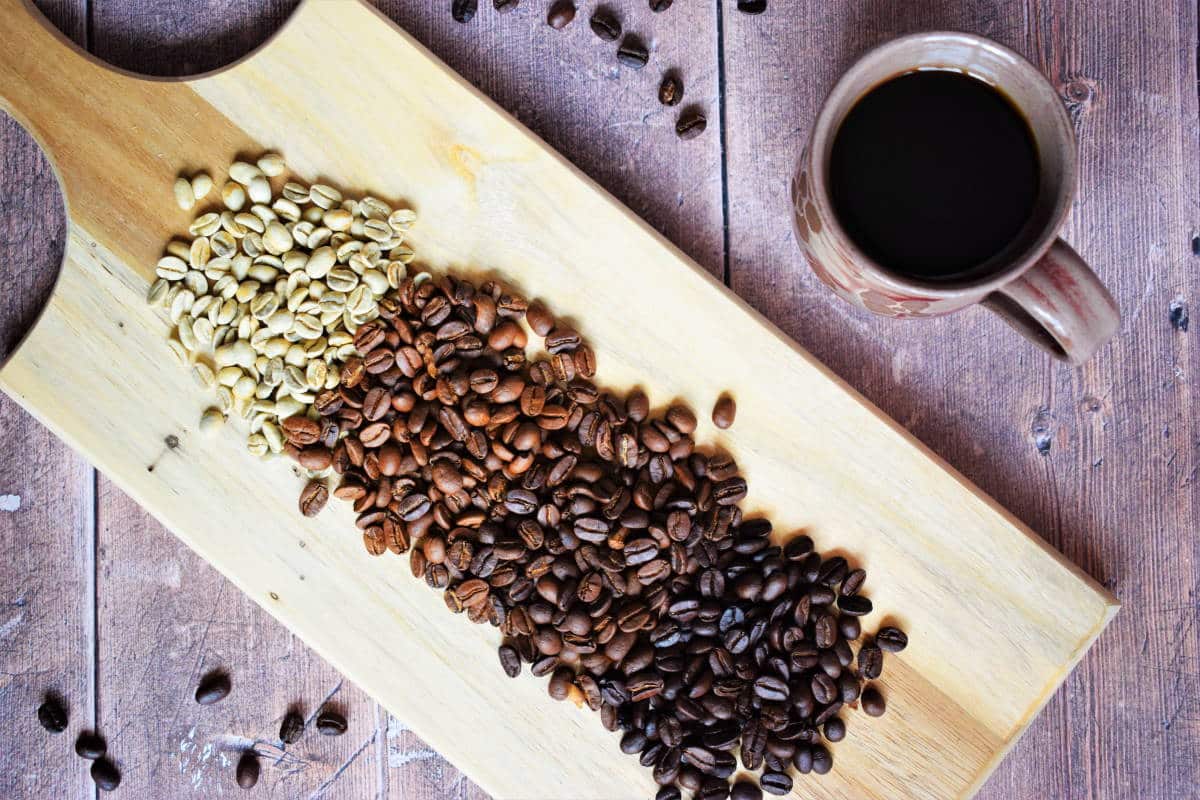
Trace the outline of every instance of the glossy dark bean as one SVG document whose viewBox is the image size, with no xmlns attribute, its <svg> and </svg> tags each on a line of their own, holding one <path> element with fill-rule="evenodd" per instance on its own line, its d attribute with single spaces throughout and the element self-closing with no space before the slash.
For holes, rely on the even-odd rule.
<svg viewBox="0 0 1200 800">
<path fill-rule="evenodd" d="M 37 709 L 37 715 L 40 725 L 47 731 L 53 733 L 60 733 L 66 729 L 68 722 L 68 716 L 65 706 L 57 696 L 49 695 Z"/>
<path fill-rule="evenodd" d="M 617 59 L 623 65 L 638 70 L 642 69 L 649 61 L 649 52 L 638 36 L 629 33 L 622 41 L 617 52 Z"/>
<path fill-rule="evenodd" d="M 95 732 L 85 731 L 79 735 L 75 743 L 75 752 L 81 757 L 90 760 L 95 760 L 103 757 L 107 751 L 107 747 L 104 738 Z"/>
<path fill-rule="evenodd" d="M 241 789 L 251 789 L 257 784 L 260 774 L 260 764 L 256 752 L 248 749 L 241 755 L 236 768 L 236 782 Z"/>
<path fill-rule="evenodd" d="M 202 705 L 212 705 L 226 698 L 231 690 L 231 682 L 229 676 L 223 672 L 215 671 L 209 673 L 202 678 L 195 692 L 195 701 Z"/>
<path fill-rule="evenodd" d="M 883 651 L 873 643 L 867 643 L 860 649 L 858 659 L 859 670 L 862 677 L 868 680 L 878 679 L 882 673 L 883 667 Z"/>
<path fill-rule="evenodd" d="M 697 138 L 707 129 L 707 117 L 699 109 L 691 109 L 682 114 L 676 124 L 676 133 L 681 140 L 689 140 Z M 730 500 L 726 502 L 736 502 L 736 500 Z"/>
<path fill-rule="evenodd" d="M 879 629 L 875 637 L 875 642 L 877 646 L 885 652 L 898 653 L 904 650 L 908 644 L 908 637 L 903 631 L 894 627 L 888 626 Z"/>
<path fill-rule="evenodd" d="M 862 692 L 860 704 L 863 711 L 870 716 L 875 717 L 880 717 L 886 712 L 886 703 L 884 698 L 880 692 L 873 686 L 868 686 Z"/>
<path fill-rule="evenodd" d="M 323 735 L 328 736 L 339 736 L 345 733 L 347 729 L 347 721 L 343 715 L 333 710 L 324 710 L 317 717 L 315 725 L 318 732 Z"/>
<path fill-rule="evenodd" d="M 474 17 L 477 11 L 477 0 L 453 0 L 451 6 L 453 19 L 460 23 L 466 23 L 471 21 Z"/>
<path fill-rule="evenodd" d="M 279 733 L 280 740 L 286 745 L 294 744 L 299 741 L 303 734 L 305 729 L 305 721 L 303 716 L 295 709 L 289 709 L 282 720 Z"/>
<path fill-rule="evenodd" d="M 655 800 L 682 800 L 680 789 L 673 785 L 661 787 L 655 795 Z"/>
<path fill-rule="evenodd" d="M 740 780 L 733 785 L 729 796 L 731 800 L 762 800 L 763 793 L 759 786 L 748 780 Z"/>
<path fill-rule="evenodd" d="M 868 614 L 873 610 L 873 604 L 869 599 L 860 595 L 852 595 L 839 598 L 838 603 L 839 608 L 843 614 L 858 617 Z"/>
<path fill-rule="evenodd" d="M 599 9 L 590 16 L 589 24 L 593 32 L 600 38 L 606 41 L 616 41 L 622 33 L 622 27 L 620 21 L 611 13 L 604 9 Z M 539 335 L 546 335 L 539 331 Z"/>
<path fill-rule="evenodd" d="M 90 769 L 90 775 L 98 789 L 105 791 L 113 791 L 119 787 L 121 780 L 121 774 L 115 765 L 108 759 L 103 757 L 94 761 Z"/>
<path fill-rule="evenodd" d="M 783 772 L 765 772 L 760 779 L 760 784 L 763 790 L 768 793 L 773 795 L 782 796 L 787 794 L 792 790 L 793 784 L 792 778 L 787 774 Z"/>
</svg>

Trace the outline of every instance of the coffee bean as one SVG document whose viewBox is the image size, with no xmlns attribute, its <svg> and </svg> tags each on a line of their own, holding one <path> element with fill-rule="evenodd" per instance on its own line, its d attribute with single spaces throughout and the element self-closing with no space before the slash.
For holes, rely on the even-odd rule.
<svg viewBox="0 0 1200 800">
<path fill-rule="evenodd" d="M 236 782 L 241 789 L 251 789 L 257 784 L 260 774 L 260 764 L 257 755 L 252 749 L 245 750 L 237 763 L 236 772 Z"/>
<path fill-rule="evenodd" d="M 558 701 L 565 700 L 568 696 L 572 685 L 573 673 L 567 668 L 560 667 L 554 670 L 548 685 L 548 690 L 550 697 Z"/>
<path fill-rule="evenodd" d="M 661 787 L 655 795 L 655 800 L 682 800 L 682 796 L 680 790 L 673 785 Z"/>
<path fill-rule="evenodd" d="M 305 726 L 305 721 L 302 715 L 293 709 L 289 709 L 282 720 L 279 735 L 280 740 L 286 745 L 294 744 L 299 741 L 304 732 Z"/>
<path fill-rule="evenodd" d="M 886 703 L 884 698 L 880 692 L 873 686 L 867 686 L 863 691 L 861 697 L 860 705 L 863 711 L 870 716 L 875 717 L 880 717 L 886 712 Z"/>
<path fill-rule="evenodd" d="M 720 429 L 727 429 L 731 427 L 734 421 L 736 414 L 736 405 L 732 397 L 726 394 L 721 396 L 714 405 L 712 412 L 712 420 L 715 426 Z"/>
<path fill-rule="evenodd" d="M 878 679 L 882 673 L 883 663 L 883 651 L 873 643 L 866 644 L 860 649 L 858 659 L 859 671 L 863 678 L 870 680 Z"/>
<path fill-rule="evenodd" d="M 848 596 L 844 596 L 838 599 L 838 606 L 842 613 L 851 616 L 863 616 L 870 613 L 873 608 L 872 602 L 867 598 L 860 595 L 852 595 Z"/>
<path fill-rule="evenodd" d="M 589 20 L 589 24 L 594 33 L 600 38 L 606 41 L 615 41 L 621 36 L 622 28 L 620 21 L 608 10 L 602 8 L 595 11 Z M 546 335 L 539 331 L 539 335 Z"/>
<path fill-rule="evenodd" d="M 828 750 L 822 745 L 815 745 L 812 749 L 812 772 L 819 775 L 827 774 L 832 768 L 832 757 Z"/>
<path fill-rule="evenodd" d="M 576 10 L 574 3 L 569 0 L 558 0 L 551 8 L 548 14 L 547 21 L 550 27 L 556 30 L 560 30 L 572 22 L 575 18 Z"/>
<path fill-rule="evenodd" d="M 493 0 L 493 5 L 495 10 L 501 13 L 508 13 L 515 10 L 519 4 L 519 0 Z"/>
<path fill-rule="evenodd" d="M 105 740 L 98 733 L 85 731 L 80 734 L 75 743 L 75 751 L 80 757 L 91 760 L 95 760 L 105 756 L 107 749 Z"/>
<path fill-rule="evenodd" d="M 761 676 L 754 682 L 754 692 L 761 699 L 768 702 L 783 702 L 787 700 L 790 692 L 788 685 L 784 680 L 771 676 Z"/>
<path fill-rule="evenodd" d="M 760 778 L 760 784 L 763 790 L 769 794 L 781 796 L 788 794 L 792 790 L 793 784 L 793 780 L 788 774 L 781 772 L 765 772 Z"/>
<path fill-rule="evenodd" d="M 40 724 L 47 731 L 53 733 L 60 733 L 66 729 L 68 722 L 67 712 L 61 700 L 56 695 L 47 695 L 37 710 L 37 716 Z"/>
<path fill-rule="evenodd" d="M 673 0 L 649 0 L 650 9 L 656 13 L 664 11 L 672 5 Z"/>
<path fill-rule="evenodd" d="M 762 800 L 763 795 L 760 787 L 748 780 L 741 780 L 734 784 L 730 793 L 730 800 Z"/>
<path fill-rule="evenodd" d="M 477 0 L 453 0 L 451 6 L 453 19 L 460 23 L 466 23 L 472 20 L 476 13 L 477 9 Z"/>
<path fill-rule="evenodd" d="M 767 0 L 738 0 L 737 5 L 737 9 L 741 12 L 749 14 L 760 14 L 766 11 L 767 5 Z"/>
<path fill-rule="evenodd" d="M 202 705 L 212 705 L 226 698 L 231 690 L 231 682 L 229 677 L 226 673 L 219 671 L 214 671 L 205 675 L 201 680 L 195 691 L 195 701 Z"/>
<path fill-rule="evenodd" d="M 894 653 L 898 653 L 904 650 L 908 644 L 908 639 L 905 633 L 899 629 L 894 627 L 889 626 L 880 628 L 875 637 L 875 642 L 879 648 L 886 652 Z"/>
<path fill-rule="evenodd" d="M 693 800 L 726 800 L 729 796 L 730 786 L 726 780 L 714 777 L 705 779 L 702 784 L 698 792 L 694 796 Z"/>
<path fill-rule="evenodd" d="M 114 764 L 106 758 L 102 757 L 94 761 L 90 769 L 90 774 L 96 786 L 103 791 L 112 791 L 119 787 L 121 779 L 120 773 Z"/>
<path fill-rule="evenodd" d="M 617 53 L 618 60 L 622 65 L 639 70 L 647 64 L 649 59 L 649 51 L 637 36 L 630 34 L 622 40 Z M 547 349 L 551 347 L 547 338 Z"/>
<path fill-rule="evenodd" d="M 814 698 L 818 703 L 825 704 L 833 702 L 838 697 L 838 690 L 836 685 L 833 680 L 827 675 L 823 673 L 818 673 L 812 677 L 810 687 Z"/>
<path fill-rule="evenodd" d="M 705 115 L 701 111 L 694 109 L 685 112 L 680 117 L 676 124 L 676 132 L 679 138 L 683 140 L 690 140 L 699 137 L 705 130 L 707 126 L 707 120 Z"/>
<path fill-rule="evenodd" d="M 322 511 L 328 500 L 329 492 L 325 484 L 318 480 L 311 480 L 304 487 L 299 498 L 299 509 L 304 516 L 311 517 L 315 516 Z"/>
<path fill-rule="evenodd" d="M 348 726 L 346 718 L 341 714 L 332 710 L 323 710 L 318 714 L 315 725 L 319 733 L 326 736 L 339 736 L 346 732 Z"/>
</svg>

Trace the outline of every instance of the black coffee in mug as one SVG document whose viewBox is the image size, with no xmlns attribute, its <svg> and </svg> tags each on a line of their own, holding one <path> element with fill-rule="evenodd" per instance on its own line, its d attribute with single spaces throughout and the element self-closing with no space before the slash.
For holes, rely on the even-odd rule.
<svg viewBox="0 0 1200 800">
<path fill-rule="evenodd" d="M 835 136 L 829 162 L 829 191 L 840 224 L 863 252 L 885 269 L 911 279 L 936 281 L 974 278 L 989 271 L 988 262 L 1016 241 L 1033 214 L 1040 183 L 1038 153 L 1029 123 L 1007 97 L 987 83 L 957 71 L 920 70 L 889 79 L 867 92 L 848 112 Z"/>
</svg>

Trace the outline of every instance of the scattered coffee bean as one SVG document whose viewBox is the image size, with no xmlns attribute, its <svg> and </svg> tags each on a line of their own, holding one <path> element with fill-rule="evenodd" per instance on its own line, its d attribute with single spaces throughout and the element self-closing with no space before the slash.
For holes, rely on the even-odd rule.
<svg viewBox="0 0 1200 800">
<path fill-rule="evenodd" d="M 888 626 L 880 629 L 876 635 L 875 642 L 879 648 L 887 652 L 894 653 L 898 653 L 902 651 L 907 647 L 908 641 L 907 635 L 899 629 L 894 627 Z"/>
<path fill-rule="evenodd" d="M 676 132 L 680 139 L 685 140 L 690 140 L 698 137 L 705 131 L 707 124 L 707 120 L 704 114 L 698 110 L 691 110 L 683 114 L 678 121 L 676 125 Z"/>
<path fill-rule="evenodd" d="M 666 106 L 674 106 L 681 102 L 684 93 L 682 80 L 676 74 L 668 73 L 663 79 L 659 87 L 658 96 L 660 103 Z"/>
<path fill-rule="evenodd" d="M 300 510 L 303 515 L 309 517 L 315 516 L 321 512 L 326 504 L 329 496 L 328 487 L 320 480 L 311 480 L 305 486 L 300 494 L 299 503 Z"/>
<path fill-rule="evenodd" d="M 68 722 L 67 712 L 61 701 L 55 695 L 47 695 L 37 710 L 38 721 L 46 731 L 53 733 L 60 733 L 66 729 Z"/>
<path fill-rule="evenodd" d="M 882 674 L 883 662 L 883 651 L 873 643 L 867 643 L 860 649 L 858 658 L 859 670 L 863 678 L 870 680 L 875 680 Z"/>
<path fill-rule="evenodd" d="M 493 5 L 495 10 L 501 13 L 508 13 L 515 10 L 519 4 L 519 0 L 493 0 Z"/>
<path fill-rule="evenodd" d="M 867 686 L 862 692 L 860 703 L 862 710 L 868 715 L 874 717 L 880 717 L 886 712 L 886 703 L 884 698 L 880 692 L 873 686 Z"/>
<path fill-rule="evenodd" d="M 615 41 L 621 36 L 622 26 L 618 18 L 606 9 L 602 8 L 596 10 L 589 19 L 589 24 L 593 32 L 600 38 L 606 41 Z M 543 336 L 546 334 L 538 333 Z"/>
<path fill-rule="evenodd" d="M 286 745 L 294 744 L 300 740 L 305 730 L 305 721 L 303 716 L 295 709 L 289 709 L 282 720 L 279 735 L 280 740 Z"/>
<path fill-rule="evenodd" d="M 617 57 L 621 64 L 634 69 L 642 69 L 649 61 L 649 51 L 638 37 L 629 33 L 622 41 L 617 53 Z"/>
<path fill-rule="evenodd" d="M 782 796 L 787 794 L 793 789 L 793 781 L 789 774 L 781 772 L 765 772 L 760 779 L 760 784 L 763 790 L 768 793 L 773 795 Z"/>
<path fill-rule="evenodd" d="M 212 705 L 226 698 L 231 690 L 231 683 L 228 675 L 220 671 L 215 671 L 209 673 L 202 678 L 195 692 L 195 701 L 202 705 Z"/>
<path fill-rule="evenodd" d="M 517 651 L 514 647 L 507 645 L 501 645 L 498 651 L 500 662 L 503 670 L 508 677 L 513 678 L 517 677 L 520 673 L 521 669 L 521 660 Z"/>
<path fill-rule="evenodd" d="M 712 410 L 712 420 L 715 426 L 720 429 L 728 429 L 733 425 L 736 414 L 736 405 L 734 399 L 726 394 L 718 399 Z"/>
<path fill-rule="evenodd" d="M 730 793 L 730 800 L 762 800 L 763 794 L 761 789 L 755 784 L 746 780 L 741 780 L 734 784 Z"/>
<path fill-rule="evenodd" d="M 547 20 L 550 27 L 556 30 L 561 30 L 573 21 L 576 14 L 576 8 L 574 4 L 571 0 L 558 0 L 550 9 L 548 13 Z"/>
<path fill-rule="evenodd" d="M 80 734 L 75 743 L 75 751 L 80 757 L 91 760 L 95 760 L 105 756 L 107 749 L 106 743 L 103 737 L 94 732 L 89 732 L 85 731 Z"/>
<path fill-rule="evenodd" d="M 451 8 L 454 20 L 460 23 L 466 23 L 471 21 L 477 12 L 477 0 L 452 0 Z"/>
<path fill-rule="evenodd" d="M 252 789 L 257 783 L 260 776 L 260 765 L 258 757 L 254 750 L 250 749 L 244 751 L 236 766 L 236 782 L 241 789 Z"/>
<path fill-rule="evenodd" d="M 752 14 L 760 14 L 766 11 L 767 5 L 767 0 L 738 0 L 737 5 L 737 9 L 743 13 Z"/>
<path fill-rule="evenodd" d="M 673 0 L 649 0 L 649 5 L 651 10 L 656 13 L 666 11 L 672 4 Z"/>
<path fill-rule="evenodd" d="M 90 774 L 96 786 L 103 791 L 113 791 L 119 786 L 121 779 L 120 773 L 114 764 L 106 758 L 102 757 L 94 761 L 90 769 Z"/>
<path fill-rule="evenodd" d="M 339 736 L 346 732 L 347 728 L 347 721 L 343 715 L 335 711 L 329 710 L 321 711 L 316 720 L 316 727 L 319 733 L 328 736 Z"/>
</svg>

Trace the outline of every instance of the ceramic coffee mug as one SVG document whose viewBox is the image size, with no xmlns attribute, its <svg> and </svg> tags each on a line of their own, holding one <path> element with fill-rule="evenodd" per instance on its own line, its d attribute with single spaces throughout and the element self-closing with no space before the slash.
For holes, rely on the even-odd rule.
<svg viewBox="0 0 1200 800">
<path fill-rule="evenodd" d="M 1075 364 L 1083 362 L 1113 335 L 1119 324 L 1119 312 L 1110 294 L 1080 256 L 1058 236 L 1071 207 L 1076 188 L 1077 154 L 1072 126 L 1060 99 L 1051 85 L 1025 58 L 985 37 L 953 32 L 930 32 L 901 37 L 871 51 L 849 69 L 832 89 L 817 119 L 791 186 L 796 236 L 814 273 L 841 297 L 875 314 L 899 318 L 917 318 L 943 315 L 980 302 L 1002 316 L 1009 324 L 1057 357 Z M 891 272 L 861 251 L 838 222 L 830 196 L 827 173 L 833 141 L 844 118 L 862 96 L 889 79 L 923 68 L 955 70 L 982 80 L 1003 92 L 1028 120 L 1038 152 L 1041 184 L 1032 217 L 1018 237 L 981 276 L 957 281 L 922 281 Z"/>
</svg>

